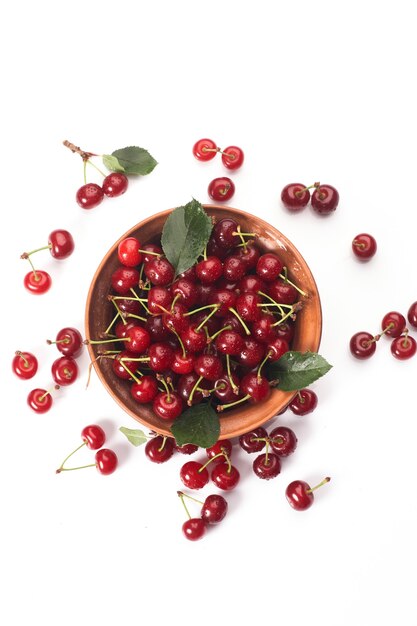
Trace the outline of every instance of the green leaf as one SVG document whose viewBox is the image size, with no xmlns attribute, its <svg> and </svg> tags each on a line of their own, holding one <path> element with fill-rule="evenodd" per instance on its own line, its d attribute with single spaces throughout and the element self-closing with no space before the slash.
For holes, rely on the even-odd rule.
<svg viewBox="0 0 417 626">
<path fill-rule="evenodd" d="M 104 163 L 109 170 L 116 171 L 122 171 L 127 175 L 147 175 L 154 169 L 158 162 L 150 155 L 148 151 L 142 148 L 134 146 L 130 146 L 122 149 L 115 150 L 110 156 L 115 158 L 115 160 L 108 161 L 108 154 L 103 159 L 107 157 L 107 162 Z M 116 169 L 114 169 L 114 165 L 116 165 Z"/>
<path fill-rule="evenodd" d="M 114 156 L 110 155 L 103 155 L 102 159 L 105 166 L 108 170 L 118 172 L 123 172 L 125 171 L 124 167 L 120 164 L 119 160 Z"/>
<path fill-rule="evenodd" d="M 171 428 L 171 432 L 175 438 L 176 442 L 179 446 L 189 443 L 205 448 L 211 447 L 218 440 L 220 433 L 220 424 L 219 417 L 216 411 L 208 404 L 203 403 L 191 407 L 185 411 L 176 419 Z"/>
<path fill-rule="evenodd" d="M 142 430 L 136 429 L 131 429 L 124 427 L 120 427 L 119 430 L 126 436 L 130 443 L 137 447 L 145 443 L 148 439 Z"/>
<path fill-rule="evenodd" d="M 333 367 L 323 357 L 316 353 L 312 352 L 305 352 L 289 351 L 282 356 L 279 360 L 273 363 L 268 367 L 267 374 L 269 380 L 277 381 L 276 387 L 284 391 L 293 391 L 302 389 L 308 386 L 327 373 Z"/>
<path fill-rule="evenodd" d="M 164 225 L 161 240 L 163 250 L 167 258 L 173 266 L 177 275 L 185 271 L 197 262 L 198 258 L 203 252 L 210 236 L 213 225 L 211 219 L 205 212 L 202 206 L 197 200 L 194 199 L 184 206 L 178 207 L 171 212 Z"/>
</svg>

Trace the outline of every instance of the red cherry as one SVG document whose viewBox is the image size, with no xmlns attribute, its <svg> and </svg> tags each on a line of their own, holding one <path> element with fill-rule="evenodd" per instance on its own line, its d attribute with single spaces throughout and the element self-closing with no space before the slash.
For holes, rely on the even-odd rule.
<svg viewBox="0 0 417 626">
<path fill-rule="evenodd" d="M 71 234 L 66 230 L 59 229 L 61 230 L 55 230 L 50 233 L 48 239 L 48 246 L 50 250 L 51 255 L 56 259 L 62 260 L 66 258 L 71 255 L 75 247 L 73 238 Z"/>
<path fill-rule="evenodd" d="M 97 450 L 102 447 L 106 439 L 105 431 L 98 425 L 89 425 L 83 428 L 81 432 L 81 437 L 84 442 L 89 449 L 93 450 Z"/>
<path fill-rule="evenodd" d="M 61 386 L 66 386 L 72 384 L 76 379 L 78 375 L 78 367 L 74 357 L 62 356 L 54 361 L 51 367 L 52 376 L 55 382 Z"/>
<path fill-rule="evenodd" d="M 283 263 L 277 255 L 273 253 L 265 253 L 259 257 L 256 267 L 256 274 L 263 280 L 269 283 L 275 281 L 279 276 L 283 269 Z"/>
<path fill-rule="evenodd" d="M 146 329 L 140 326 L 133 326 L 127 330 L 127 337 L 128 341 L 126 343 L 128 348 L 130 352 L 137 354 L 143 354 L 147 350 L 150 345 L 151 341 L 149 333 Z"/>
<path fill-rule="evenodd" d="M 196 274 L 200 281 L 204 284 L 211 284 L 215 282 L 222 276 L 223 272 L 223 267 L 221 262 L 218 258 L 213 256 L 209 256 L 196 264 L 195 268 Z"/>
<path fill-rule="evenodd" d="M 81 353 L 84 345 L 81 334 L 76 328 L 70 327 L 64 327 L 57 334 L 55 341 L 47 340 L 48 345 L 56 344 L 58 351 L 67 356 L 78 357 Z"/>
<path fill-rule="evenodd" d="M 318 402 L 318 398 L 315 392 L 310 389 L 306 388 L 298 391 L 289 405 L 292 412 L 299 416 L 303 416 L 313 411 L 317 406 Z"/>
<path fill-rule="evenodd" d="M 226 177 L 219 177 L 211 181 L 208 187 L 208 194 L 212 200 L 219 202 L 227 201 L 227 200 L 231 199 L 234 194 L 235 190 L 235 186 L 233 182 L 230 178 Z"/>
<path fill-rule="evenodd" d="M 391 311 L 384 316 L 381 323 L 382 329 L 385 335 L 392 337 L 399 337 L 404 331 L 406 327 L 406 320 L 404 316 L 400 313 L 395 311 Z"/>
<path fill-rule="evenodd" d="M 112 172 L 104 178 L 103 184 L 102 188 L 104 193 L 107 197 L 115 197 L 124 194 L 127 189 L 128 185 L 128 179 L 124 173 L 118 172 Z"/>
<path fill-rule="evenodd" d="M 180 477 L 185 486 L 191 489 L 199 489 L 205 486 L 209 481 L 209 474 L 206 468 L 203 468 L 202 464 L 195 461 L 189 461 L 183 465 L 180 471 Z"/>
<path fill-rule="evenodd" d="M 368 358 L 374 354 L 376 350 L 376 341 L 375 337 L 371 334 L 362 330 L 361 332 L 356 333 L 352 336 L 349 344 L 351 353 L 355 358 L 360 359 L 364 359 Z"/>
<path fill-rule="evenodd" d="M 254 459 L 253 464 L 253 470 L 256 476 L 262 479 L 268 480 L 277 477 L 281 470 L 281 461 L 278 455 L 270 452 L 259 455 Z"/>
<path fill-rule="evenodd" d="M 339 193 L 332 185 L 318 185 L 311 196 L 311 205 L 314 211 L 322 215 L 327 215 L 336 210 L 339 202 Z"/>
<path fill-rule="evenodd" d="M 27 380 L 31 378 L 36 374 L 38 367 L 38 362 L 36 357 L 30 352 L 26 352 L 16 351 L 15 355 L 12 361 L 12 370 L 19 378 Z"/>
<path fill-rule="evenodd" d="M 281 200 L 284 206 L 289 210 L 293 212 L 299 211 L 303 209 L 308 203 L 310 199 L 310 193 L 306 186 L 300 183 L 291 183 L 284 187 L 281 193 Z"/>
<path fill-rule="evenodd" d="M 228 508 L 228 504 L 225 498 L 218 494 L 213 494 L 206 497 L 201 512 L 201 517 L 204 522 L 209 525 L 217 524 L 223 520 L 227 513 Z"/>
<path fill-rule="evenodd" d="M 155 257 L 145 263 L 144 272 L 147 277 L 153 285 L 166 286 L 170 284 L 174 280 L 175 271 L 170 262 L 165 257 Z"/>
<path fill-rule="evenodd" d="M 218 149 L 214 141 L 205 138 L 197 141 L 194 145 L 192 151 L 195 158 L 201 161 L 208 161 L 213 159 L 218 151 Z"/>
<path fill-rule="evenodd" d="M 195 541 L 201 539 L 204 535 L 206 531 L 206 526 L 204 521 L 200 518 L 191 518 L 183 523 L 182 529 L 183 533 L 188 540 Z"/>
<path fill-rule="evenodd" d="M 410 358 L 416 354 L 417 350 L 417 344 L 414 338 L 405 333 L 405 334 L 398 337 L 393 340 L 391 344 L 391 352 L 393 356 L 400 360 L 405 360 Z"/>
<path fill-rule="evenodd" d="M 285 494 L 288 502 L 294 509 L 300 511 L 308 509 L 314 503 L 314 491 L 326 483 L 330 481 L 330 477 L 327 477 L 320 483 L 311 489 L 310 485 L 306 482 L 301 480 L 296 480 L 292 482 L 287 486 Z"/>
<path fill-rule="evenodd" d="M 102 448 L 96 452 L 95 457 L 95 464 L 98 471 L 103 475 L 108 475 L 112 473 L 116 470 L 118 464 L 118 460 L 117 456 L 113 450 Z"/>
<path fill-rule="evenodd" d="M 258 427 L 258 428 L 240 436 L 239 439 L 239 443 L 242 449 L 249 453 L 259 452 L 265 447 L 266 443 L 266 439 L 268 435 L 267 431 L 262 427 Z"/>
<path fill-rule="evenodd" d="M 99 205 L 102 201 L 104 197 L 104 193 L 102 188 L 98 185 L 94 183 L 87 183 L 78 189 L 76 196 L 76 200 L 80 207 L 86 209 L 91 209 Z"/>
<path fill-rule="evenodd" d="M 244 158 L 244 153 L 242 149 L 236 146 L 229 146 L 223 150 L 221 158 L 224 166 L 231 170 L 235 170 L 239 168 L 243 164 Z"/>
<path fill-rule="evenodd" d="M 158 417 L 165 420 L 174 420 L 183 412 L 183 401 L 179 394 L 171 391 L 170 393 L 166 392 L 160 392 L 155 397 L 152 404 L 153 410 Z"/>
<path fill-rule="evenodd" d="M 293 453 L 297 446 L 298 441 L 296 436 L 294 432 L 289 428 L 284 426 L 280 426 L 275 428 L 271 431 L 269 435 L 270 443 L 271 447 L 275 453 L 280 457 L 286 457 Z"/>
<path fill-rule="evenodd" d="M 377 249 L 377 244 L 375 239 L 372 235 L 365 233 L 360 233 L 353 239 L 352 244 L 352 248 L 353 252 L 358 259 L 362 261 L 367 261 L 371 259 L 376 253 Z"/>
<path fill-rule="evenodd" d="M 155 377 L 151 375 L 145 375 L 136 381 L 131 385 L 130 390 L 132 397 L 140 404 L 147 404 L 153 401 L 156 396 L 158 392 L 158 385 Z"/>
<path fill-rule="evenodd" d="M 211 478 L 212 482 L 219 488 L 223 490 L 231 490 L 235 488 L 239 482 L 240 478 L 240 474 L 236 467 L 232 466 L 227 462 L 222 462 L 217 464 L 216 464 L 212 471 Z"/>
<path fill-rule="evenodd" d="M 30 391 L 27 398 L 27 402 L 30 407 L 33 410 L 38 413 L 44 413 L 48 411 L 51 407 L 53 403 L 53 398 L 49 391 L 43 389 L 37 388 Z"/>
<path fill-rule="evenodd" d="M 118 246 L 118 256 L 120 263 L 125 266 L 130 267 L 134 267 L 140 264 L 142 260 L 142 254 L 140 251 L 140 243 L 138 239 L 134 237 L 127 237 L 120 242 Z"/>
<path fill-rule="evenodd" d="M 40 270 L 32 271 L 25 275 L 24 280 L 24 285 L 28 291 L 34 294 L 40 295 L 46 292 L 50 289 L 52 282 L 50 275 L 46 271 Z"/>
<path fill-rule="evenodd" d="M 188 455 L 192 454 L 198 450 L 198 446 L 194 444 L 184 444 L 181 446 L 175 443 L 174 446 L 175 450 L 180 453 Z"/>
<path fill-rule="evenodd" d="M 230 218 L 225 218 L 215 223 L 212 235 L 219 248 L 226 250 L 229 250 L 234 247 L 240 243 L 240 239 L 237 233 L 238 231 L 238 225 L 236 221 Z"/>
<path fill-rule="evenodd" d="M 206 454 L 209 459 L 214 459 L 214 457 L 218 457 L 212 462 L 216 463 L 225 461 L 225 457 L 230 458 L 232 451 L 232 443 L 230 439 L 219 440 L 210 447 L 206 449 Z M 221 454 L 223 456 L 217 456 Z"/>
<path fill-rule="evenodd" d="M 154 437 L 148 441 L 145 445 L 145 454 L 149 460 L 155 463 L 164 463 L 172 457 L 174 450 L 174 443 L 172 438 L 164 437 L 159 435 Z"/>
<path fill-rule="evenodd" d="M 122 295 L 127 295 L 132 296 L 130 289 L 137 287 L 139 282 L 140 276 L 138 270 L 133 268 L 124 266 L 119 266 L 113 273 L 110 280 L 112 288 L 117 294 Z"/>
<path fill-rule="evenodd" d="M 410 325 L 417 329 L 417 301 L 410 305 L 407 315 L 407 318 Z"/>
</svg>

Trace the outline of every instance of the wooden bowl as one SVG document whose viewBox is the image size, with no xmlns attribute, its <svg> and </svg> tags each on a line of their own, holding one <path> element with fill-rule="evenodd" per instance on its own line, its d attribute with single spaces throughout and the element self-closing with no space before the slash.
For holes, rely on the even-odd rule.
<svg viewBox="0 0 417 626">
<path fill-rule="evenodd" d="M 236 209 L 221 205 L 204 205 L 207 214 L 214 217 L 217 221 L 224 218 L 233 218 L 239 223 L 243 232 L 253 232 L 257 234 L 256 242 L 262 250 L 276 252 L 287 267 L 289 278 L 309 296 L 303 299 L 303 307 L 297 314 L 296 329 L 291 349 L 303 352 L 310 351 L 318 352 L 322 328 L 322 317 L 320 299 L 314 278 L 306 262 L 294 245 L 281 233 L 268 223 L 255 216 Z M 111 290 L 111 275 L 120 264 L 118 260 L 117 251 L 120 241 L 129 236 L 137 237 L 142 244 L 155 240 L 160 236 L 165 221 L 171 210 L 166 210 L 150 217 L 141 222 L 120 237 L 107 253 L 101 262 L 93 278 L 87 298 L 85 320 L 85 329 L 86 339 L 96 340 L 110 323 L 114 316 L 114 308 L 107 298 Z M 140 405 L 130 395 L 130 385 L 116 376 L 113 372 L 111 359 L 97 359 L 99 352 L 99 346 L 89 344 L 88 349 L 98 377 L 112 397 L 130 416 L 151 430 L 163 435 L 172 436 L 170 429 L 172 422 L 161 419 L 154 414 L 150 405 Z M 285 408 L 294 396 L 295 392 L 284 392 L 273 388 L 269 398 L 257 404 L 248 403 L 229 410 L 220 416 L 221 430 L 220 438 L 227 438 L 239 436 L 261 425 Z"/>
</svg>

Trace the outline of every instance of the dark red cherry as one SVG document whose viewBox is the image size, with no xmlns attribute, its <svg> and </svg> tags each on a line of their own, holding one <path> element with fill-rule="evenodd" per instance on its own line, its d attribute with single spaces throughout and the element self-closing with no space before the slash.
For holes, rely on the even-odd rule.
<svg viewBox="0 0 417 626">
<path fill-rule="evenodd" d="M 407 318 L 410 325 L 415 329 L 417 329 L 417 301 L 410 305 L 410 306 L 407 313 Z"/>
<path fill-rule="evenodd" d="M 399 337 L 404 331 L 406 327 L 406 320 L 404 316 L 400 313 L 395 311 L 391 311 L 384 316 L 381 325 L 383 333 L 391 337 Z"/>
<path fill-rule="evenodd" d="M 228 250 L 236 246 L 241 242 L 240 238 L 237 233 L 238 231 L 238 225 L 236 221 L 230 218 L 224 218 L 216 223 L 213 229 L 212 235 L 219 247 L 223 249 Z"/>
<path fill-rule="evenodd" d="M 128 187 L 128 179 L 126 175 L 120 172 L 112 172 L 104 178 L 103 184 L 102 186 L 104 194 L 108 197 L 116 197 L 124 194 Z"/>
<path fill-rule="evenodd" d="M 191 489 L 199 489 L 205 486 L 209 481 L 209 474 L 207 468 L 203 468 L 202 464 L 195 461 L 189 461 L 183 465 L 180 471 L 180 477 L 185 486 Z"/>
<path fill-rule="evenodd" d="M 281 457 L 287 457 L 295 451 L 298 441 L 296 436 L 293 430 L 284 426 L 280 426 L 275 428 L 270 432 L 269 437 L 271 447 L 274 453 Z"/>
<path fill-rule="evenodd" d="M 184 444 L 180 446 L 179 445 L 175 443 L 174 446 L 175 450 L 181 454 L 190 455 L 197 451 L 199 449 L 197 445 L 193 444 Z"/>
<path fill-rule="evenodd" d="M 204 521 L 200 518 L 190 518 L 183 523 L 182 527 L 182 531 L 184 535 L 187 539 L 192 541 L 196 541 L 202 538 L 206 532 L 206 525 Z"/>
<path fill-rule="evenodd" d="M 197 263 L 195 268 L 196 274 L 200 281 L 204 284 L 213 284 L 222 276 L 223 272 L 223 268 L 222 263 L 218 257 L 210 256 Z"/>
<path fill-rule="evenodd" d="M 144 269 L 144 273 L 153 285 L 166 286 L 170 284 L 173 281 L 175 273 L 174 269 L 170 262 L 164 257 L 154 257 L 145 264 Z"/>
<path fill-rule="evenodd" d="M 272 253 L 265 253 L 259 257 L 256 267 L 256 274 L 267 283 L 275 281 L 279 276 L 282 271 L 284 266 L 282 261 L 276 254 Z"/>
<path fill-rule="evenodd" d="M 312 389 L 306 388 L 298 391 L 289 405 L 290 408 L 293 413 L 300 416 L 303 416 L 313 411 L 317 406 L 318 402 L 318 398 L 316 393 Z"/>
<path fill-rule="evenodd" d="M 277 454 L 270 452 L 268 453 L 264 453 L 256 457 L 253 462 L 253 470 L 256 476 L 262 479 L 268 480 L 277 477 L 281 470 L 281 464 L 280 459 Z"/>
<path fill-rule="evenodd" d="M 103 201 L 104 195 L 103 189 L 98 185 L 94 183 L 87 183 L 78 189 L 76 196 L 76 200 L 78 204 L 81 208 L 87 209 L 91 209 L 99 205 Z"/>
<path fill-rule="evenodd" d="M 251 368 L 259 364 L 262 360 L 265 354 L 265 345 L 251 338 L 244 339 L 245 345 L 243 349 L 237 357 L 238 362 L 242 365 L 246 367 Z"/>
<path fill-rule="evenodd" d="M 300 183 L 291 183 L 284 187 L 281 193 L 281 200 L 284 206 L 289 210 L 293 212 L 299 211 L 303 209 L 308 203 L 310 199 L 310 193 L 306 186 Z"/>
<path fill-rule="evenodd" d="M 261 401 L 265 399 L 269 396 L 270 392 L 270 388 L 268 380 L 263 376 L 261 376 L 256 373 L 249 373 L 244 376 L 241 380 L 240 388 L 243 394 L 250 396 L 250 401 L 255 403 Z"/>
<path fill-rule="evenodd" d="M 158 393 L 158 385 L 156 380 L 154 376 L 150 375 L 143 375 L 136 381 L 131 385 L 130 390 L 132 397 L 140 404 L 147 404 L 153 401 Z"/>
<path fill-rule="evenodd" d="M 211 475 L 211 479 L 214 484 L 220 489 L 225 490 L 231 490 L 235 488 L 239 482 L 240 478 L 240 474 L 237 468 L 227 462 L 220 462 L 215 465 L 212 471 Z"/>
<path fill-rule="evenodd" d="M 206 449 L 206 454 L 209 459 L 213 459 L 220 454 L 225 455 L 230 458 L 232 451 L 232 441 L 229 439 L 222 439 L 224 440 L 219 440 L 214 444 L 210 447 Z M 225 456 L 221 456 L 213 461 L 214 463 L 219 462 L 225 462 Z"/>
<path fill-rule="evenodd" d="M 355 333 L 351 338 L 349 346 L 351 353 L 355 358 L 360 359 L 364 359 L 368 358 L 374 354 L 376 350 L 376 341 L 373 335 L 365 331 L 360 331 L 362 332 Z"/>
<path fill-rule="evenodd" d="M 128 341 L 125 342 L 126 346 L 130 352 L 137 354 L 143 354 L 147 349 L 150 345 L 151 341 L 149 333 L 144 327 L 138 326 L 133 326 L 127 330 L 127 335 Z"/>
<path fill-rule="evenodd" d="M 171 292 L 169 288 L 161 286 L 154 286 L 149 289 L 148 294 L 147 304 L 149 311 L 152 315 L 160 316 L 166 310 L 170 309 L 173 297 Z"/>
<path fill-rule="evenodd" d="M 361 233 L 354 237 L 352 244 L 352 250 L 356 257 L 361 261 L 367 261 L 371 259 L 376 253 L 377 249 L 377 244 L 375 239 L 372 235 L 365 233 Z"/>
<path fill-rule="evenodd" d="M 230 178 L 226 177 L 220 177 L 212 180 L 208 187 L 208 194 L 212 200 L 218 202 L 222 202 L 231 199 L 235 191 L 235 187 L 234 183 Z"/>
<path fill-rule="evenodd" d="M 268 295 L 276 302 L 283 304 L 291 304 L 295 303 L 298 299 L 298 293 L 295 287 L 287 281 L 279 279 L 269 284 L 268 291 Z"/>
<path fill-rule="evenodd" d="M 131 295 L 130 290 L 138 286 L 140 276 L 137 269 L 129 267 L 121 266 L 112 273 L 111 280 L 111 284 L 112 288 L 117 294 L 122 295 Z"/>
<path fill-rule="evenodd" d="M 84 345 L 82 337 L 79 331 L 73 327 L 64 327 L 57 333 L 55 341 L 48 340 L 47 343 L 51 344 L 55 343 L 59 352 L 66 356 L 78 357 L 81 353 Z"/>
<path fill-rule="evenodd" d="M 162 373 L 170 369 L 175 357 L 175 353 L 173 348 L 166 342 L 156 342 L 149 345 L 148 355 L 150 360 L 149 365 L 153 371 L 157 372 Z"/>
<path fill-rule="evenodd" d="M 292 482 L 287 486 L 285 494 L 288 502 L 294 509 L 300 511 L 308 509 L 314 503 L 314 491 L 318 488 L 330 481 L 330 477 L 326 477 L 322 482 L 312 488 L 307 482 L 300 480 L 296 480 Z"/>
<path fill-rule="evenodd" d="M 176 301 L 180 302 L 189 309 L 194 306 L 198 300 L 198 291 L 195 282 L 187 278 L 178 278 L 171 286 L 170 291 L 173 298 L 176 298 Z"/>
<path fill-rule="evenodd" d="M 217 351 L 223 354 L 234 355 L 238 355 L 245 347 L 244 339 L 239 333 L 233 330 L 225 330 L 217 336 L 215 340 L 215 344 Z"/>
<path fill-rule="evenodd" d="M 242 149 L 236 146 L 229 146 L 223 150 L 221 158 L 224 166 L 230 170 L 235 170 L 241 167 L 243 163 L 244 159 L 244 153 Z"/>
<path fill-rule="evenodd" d="M 48 246 L 49 246 L 51 255 L 56 259 L 62 260 L 66 258 L 71 255 L 74 250 L 75 244 L 72 235 L 66 230 L 58 229 L 53 231 L 49 234 L 48 241 Z"/>
<path fill-rule="evenodd" d="M 78 367 L 74 357 L 62 356 L 54 361 L 51 367 L 52 376 L 55 382 L 61 386 L 71 385 L 76 379 L 78 375 Z"/>
<path fill-rule="evenodd" d="M 194 145 L 192 151 L 195 158 L 201 161 L 208 161 L 213 159 L 218 151 L 218 149 L 214 141 L 208 138 L 204 138 L 197 141 Z"/>
<path fill-rule="evenodd" d="M 174 420 L 183 412 L 183 401 L 178 393 L 170 391 L 169 393 L 164 391 L 157 394 L 153 401 L 152 407 L 155 414 L 162 419 L 167 420 Z"/>
<path fill-rule="evenodd" d="M 400 360 L 405 360 L 410 358 L 416 354 L 417 348 L 417 344 L 414 338 L 405 333 L 405 334 L 395 338 L 391 344 L 391 352 L 393 356 Z"/>
<path fill-rule="evenodd" d="M 207 496 L 204 502 L 201 512 L 201 517 L 204 522 L 209 525 L 213 525 L 218 523 L 222 521 L 227 514 L 228 506 L 226 499 L 222 496 L 218 494 L 212 494 Z"/>
<path fill-rule="evenodd" d="M 93 424 L 95 425 L 88 425 L 83 428 L 81 432 L 81 437 L 84 442 L 89 449 L 93 450 L 97 450 L 103 446 L 106 440 L 106 436 L 104 430 L 99 425 Z"/>
<path fill-rule="evenodd" d="M 269 357 L 270 361 L 276 361 L 280 359 L 285 353 L 289 351 L 289 345 L 286 340 L 280 337 L 276 337 L 270 341 L 267 345 L 267 350 Z"/>
<path fill-rule="evenodd" d="M 174 451 L 174 442 L 172 438 L 162 436 L 158 435 L 148 440 L 145 446 L 145 453 L 148 459 L 153 462 L 158 464 L 163 463 L 170 459 L 173 455 Z"/>
<path fill-rule="evenodd" d="M 199 376 L 201 376 L 206 379 L 213 382 L 220 378 L 223 372 L 223 366 L 220 358 L 214 355 L 210 354 L 201 354 L 196 358 L 194 368 L 195 373 Z"/>
<path fill-rule="evenodd" d="M 336 210 L 339 202 L 339 193 L 332 185 L 318 185 L 311 196 L 311 205 L 314 211 L 322 215 L 327 215 Z"/>
<path fill-rule="evenodd" d="M 239 437 L 239 443 L 242 449 L 249 453 L 253 453 L 261 451 L 265 446 L 268 435 L 267 431 L 263 427 L 259 427 L 249 432 L 244 434 Z"/>
<path fill-rule="evenodd" d="M 161 247 L 159 245 L 152 243 L 148 243 L 150 244 L 145 244 L 141 247 L 143 258 L 143 262 L 146 263 L 153 259 L 157 256 L 163 255 L 163 251 Z"/>
</svg>

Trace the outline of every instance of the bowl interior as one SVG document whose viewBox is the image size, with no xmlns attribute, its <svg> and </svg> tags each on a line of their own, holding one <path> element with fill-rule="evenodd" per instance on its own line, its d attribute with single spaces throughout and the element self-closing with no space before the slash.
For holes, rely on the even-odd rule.
<svg viewBox="0 0 417 626">
<path fill-rule="evenodd" d="M 322 320 L 320 299 L 314 278 L 307 264 L 295 246 L 281 233 L 269 224 L 255 216 L 233 208 L 215 205 L 204 205 L 205 211 L 217 221 L 227 217 L 232 217 L 240 224 L 242 232 L 255 232 L 257 243 L 262 250 L 276 252 L 281 258 L 288 270 L 288 277 L 309 296 L 303 300 L 302 310 L 297 313 L 296 329 L 291 348 L 302 352 L 318 350 L 321 338 Z M 119 238 L 104 257 L 97 269 L 92 281 L 86 303 L 85 329 L 86 339 L 98 339 L 109 325 L 114 316 L 114 308 L 108 300 L 108 296 L 111 292 L 111 277 L 116 268 L 120 265 L 117 254 L 118 243 L 128 236 L 137 237 L 142 244 L 158 240 L 166 219 L 171 210 L 167 210 L 152 216 L 133 227 Z M 171 423 L 156 416 L 149 405 L 140 405 L 130 395 L 130 384 L 114 375 L 111 359 L 98 359 L 100 346 L 88 344 L 88 349 L 98 377 L 111 395 L 126 412 L 143 425 L 163 435 L 171 436 L 170 427 Z M 279 412 L 291 401 L 294 393 L 273 389 L 268 399 L 258 404 L 245 404 L 222 414 L 220 418 L 221 430 L 220 438 L 235 437 L 263 424 Z"/>
</svg>

